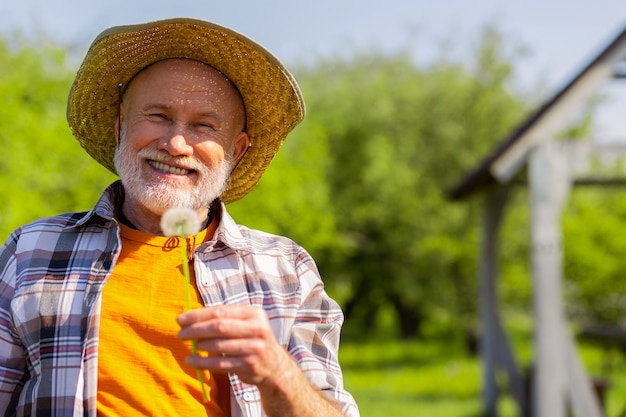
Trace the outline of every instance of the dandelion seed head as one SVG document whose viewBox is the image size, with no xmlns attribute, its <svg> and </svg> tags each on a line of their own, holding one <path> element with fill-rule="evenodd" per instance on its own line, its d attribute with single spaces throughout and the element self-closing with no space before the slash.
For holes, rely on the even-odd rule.
<svg viewBox="0 0 626 417">
<path fill-rule="evenodd" d="M 197 234 L 200 230 L 201 226 L 201 222 L 199 217 L 195 211 L 189 208 L 183 207 L 174 207 L 167 210 L 162 216 L 160 225 L 165 236 L 170 237 L 178 236 L 179 237 L 191 236 Z"/>
</svg>

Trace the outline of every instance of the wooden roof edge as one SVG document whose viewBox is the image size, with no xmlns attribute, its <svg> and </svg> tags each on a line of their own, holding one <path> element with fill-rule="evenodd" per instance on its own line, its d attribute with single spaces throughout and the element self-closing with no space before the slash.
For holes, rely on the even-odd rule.
<svg viewBox="0 0 626 417">
<path fill-rule="evenodd" d="M 446 196 L 452 200 L 463 200 L 478 190 L 496 182 L 495 178 L 490 171 L 491 165 L 511 147 L 515 143 L 540 119 L 549 111 L 552 106 L 556 103 L 586 74 L 594 67 L 610 55 L 624 42 L 626 42 L 626 25 L 624 25 L 621 32 L 587 65 L 568 83 L 527 118 L 509 135 L 503 140 L 499 146 L 480 163 L 475 168 L 471 169 L 454 185 L 446 191 Z"/>
</svg>

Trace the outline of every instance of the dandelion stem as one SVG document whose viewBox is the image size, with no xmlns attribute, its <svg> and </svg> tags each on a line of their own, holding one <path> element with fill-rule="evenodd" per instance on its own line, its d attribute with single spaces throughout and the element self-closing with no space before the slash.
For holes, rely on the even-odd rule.
<svg viewBox="0 0 626 417">
<path fill-rule="evenodd" d="M 186 284 L 185 288 L 186 302 L 186 309 L 188 312 L 191 308 L 191 299 L 190 288 L 191 286 L 188 261 L 187 239 L 184 233 L 181 233 L 182 247 L 182 259 L 183 271 L 185 278 Z M 208 398 L 205 389 L 205 385 L 203 375 L 201 369 L 196 369 L 197 377 L 201 385 L 202 394 L 204 402 L 208 402 Z M 192 353 L 197 356 L 197 350 L 196 341 L 192 339 L 191 343 L 192 347 Z"/>
</svg>

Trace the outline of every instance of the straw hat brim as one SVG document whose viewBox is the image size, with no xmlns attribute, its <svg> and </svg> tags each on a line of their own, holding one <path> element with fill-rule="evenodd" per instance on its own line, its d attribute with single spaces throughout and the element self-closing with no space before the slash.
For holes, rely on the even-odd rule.
<svg viewBox="0 0 626 417">
<path fill-rule="evenodd" d="M 262 46 L 235 31 L 207 21 L 185 18 L 176 18 L 136 25 L 113 27 L 101 33 L 92 43 L 78 72 L 69 94 L 67 110 L 68 123 L 74 135 L 88 154 L 105 167 L 115 173 L 113 160 L 116 144 L 115 126 L 119 99 L 119 84 L 126 86 L 139 71 L 156 62 L 172 58 L 187 58 L 205 63 L 221 72 L 233 82 L 243 98 L 247 120 L 246 129 L 251 141 L 251 147 L 232 172 L 229 187 L 221 196 L 225 203 L 235 201 L 246 195 L 257 183 L 289 133 L 304 118 L 304 101 L 296 80 L 276 57 Z"/>
</svg>

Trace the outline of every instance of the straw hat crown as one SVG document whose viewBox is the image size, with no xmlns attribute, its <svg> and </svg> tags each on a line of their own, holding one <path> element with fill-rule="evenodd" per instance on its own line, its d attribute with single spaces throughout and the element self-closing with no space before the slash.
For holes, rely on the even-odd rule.
<svg viewBox="0 0 626 417">
<path fill-rule="evenodd" d="M 230 29 L 207 21 L 185 18 L 177 18 L 135 25 L 113 27 L 101 33 L 92 43 L 78 72 L 69 94 L 67 113 L 69 126 L 82 147 L 98 162 L 115 173 L 113 158 L 116 146 L 115 125 L 120 97 L 120 86 L 126 86 L 139 71 L 156 62 L 172 58 L 186 58 L 206 63 L 221 72 L 233 82 L 243 97 L 247 121 L 247 131 L 251 141 L 251 147 L 232 173 L 229 187 L 221 196 L 225 203 L 241 199 L 256 185 L 288 134 L 304 118 L 304 102 L 297 82 L 281 62 L 266 49 L 252 40 Z"/>
</svg>

